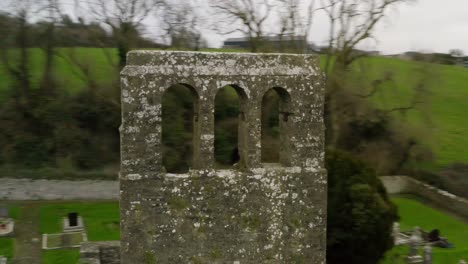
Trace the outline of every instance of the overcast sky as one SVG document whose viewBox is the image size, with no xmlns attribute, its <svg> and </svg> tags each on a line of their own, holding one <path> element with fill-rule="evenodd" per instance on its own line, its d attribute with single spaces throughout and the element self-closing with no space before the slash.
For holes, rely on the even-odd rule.
<svg viewBox="0 0 468 264">
<path fill-rule="evenodd" d="M 396 12 L 392 12 L 386 21 L 378 28 L 377 35 L 379 42 L 377 45 L 378 49 L 388 53 L 394 53 L 409 50 L 417 50 L 443 52 L 447 52 L 451 49 L 455 48 L 463 50 L 468 55 L 468 0 L 418 0 L 417 3 L 401 5 Z"/>
<path fill-rule="evenodd" d="M 372 50 L 379 50 L 386 54 L 400 53 L 407 51 L 420 51 L 448 53 L 449 49 L 461 49 L 468 55 L 468 0 L 418 0 L 414 2 L 402 4 L 389 12 L 387 18 L 383 20 L 376 30 L 376 41 L 371 41 L 361 46 L 361 48 Z M 327 38 L 328 26 L 326 18 L 322 16 L 317 16 L 312 29 L 310 38 L 312 42 L 319 44 L 326 43 Z M 210 44 L 216 46 L 222 45 L 222 40 L 226 37 L 207 32 L 206 36 Z"/>
<path fill-rule="evenodd" d="M 462 49 L 468 55 L 468 0 L 412 0 L 415 2 L 410 3 L 400 4 L 397 8 L 390 10 L 387 16 L 376 29 L 376 40 L 365 42 L 360 48 L 371 50 L 378 50 L 386 54 L 400 53 L 407 51 L 416 51 L 439 52 L 447 53 L 451 49 Z M 325 44 L 327 39 L 328 29 L 327 19 L 322 15 L 316 15 L 310 37 L 310 41 L 320 45 Z M 211 47 L 221 47 L 224 39 L 231 36 L 220 35 L 212 31 L 204 30 L 203 34 Z M 146 24 L 148 24 L 146 36 L 153 37 L 162 34 L 156 30 L 159 28 L 154 17 L 146 20 Z M 77 13 L 73 10 L 74 4 L 74 0 L 61 0 L 67 13 L 72 15 Z M 209 0 L 170 0 L 188 3 L 184 1 L 195 1 L 202 5 L 206 5 Z M 201 8 L 201 12 L 205 12 L 209 8 Z M 78 0 L 85 2 L 91 2 L 94 0 Z M 236 37 L 240 35 L 230 35 Z"/>
</svg>

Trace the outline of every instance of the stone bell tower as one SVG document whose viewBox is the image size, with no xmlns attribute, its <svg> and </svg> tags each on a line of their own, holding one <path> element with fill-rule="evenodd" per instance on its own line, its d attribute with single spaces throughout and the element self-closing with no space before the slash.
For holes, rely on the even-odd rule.
<svg viewBox="0 0 468 264">
<path fill-rule="evenodd" d="M 123 69 L 121 78 L 122 90 L 121 164 L 120 186 L 121 190 L 121 264 L 169 263 L 325 263 L 326 242 L 327 175 L 324 166 L 324 127 L 323 118 L 324 88 L 323 75 L 319 68 L 319 56 L 312 55 L 139 51 L 133 51 L 128 54 L 128 65 Z M 193 166 L 186 174 L 166 173 L 162 161 L 162 96 L 168 88 L 175 85 L 183 85 L 192 91 L 195 101 L 193 123 Z M 239 163 L 235 169 L 216 169 L 214 165 L 214 104 L 217 90 L 228 85 L 234 87 L 240 98 L 240 109 L 238 135 Z M 261 159 L 261 111 L 263 95 L 271 89 L 275 89 L 280 97 L 279 121 L 280 137 L 280 158 L 277 164 L 264 164 Z"/>
</svg>

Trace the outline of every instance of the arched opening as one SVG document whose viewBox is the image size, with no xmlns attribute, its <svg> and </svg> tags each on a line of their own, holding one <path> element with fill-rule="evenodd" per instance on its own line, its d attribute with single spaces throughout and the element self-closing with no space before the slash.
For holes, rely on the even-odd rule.
<svg viewBox="0 0 468 264">
<path fill-rule="evenodd" d="M 261 159 L 262 163 L 273 163 L 280 164 L 284 166 L 290 166 L 289 128 L 291 123 L 291 116 L 292 116 L 289 93 L 284 88 L 276 87 L 268 90 L 264 95 L 262 99 L 261 138 Z"/>
<path fill-rule="evenodd" d="M 222 87 L 217 93 L 215 99 L 215 147 L 214 151 L 215 157 L 215 166 L 219 168 L 228 168 L 234 166 L 240 168 L 245 166 L 244 158 L 245 144 L 245 119 L 244 102 L 246 97 L 244 92 L 240 87 L 233 85 Z"/>
<path fill-rule="evenodd" d="M 182 84 L 177 84 L 168 88 L 165 92 L 162 98 L 162 155 L 163 165 L 166 171 L 170 173 L 183 173 L 188 172 L 193 165 L 194 149 L 196 149 L 194 141 L 198 125 L 198 95 L 194 88 L 188 85 Z"/>
</svg>

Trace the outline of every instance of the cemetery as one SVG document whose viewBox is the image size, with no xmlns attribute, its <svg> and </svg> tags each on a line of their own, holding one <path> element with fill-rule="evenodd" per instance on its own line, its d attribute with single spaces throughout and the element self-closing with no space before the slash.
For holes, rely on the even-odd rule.
<svg viewBox="0 0 468 264">
<path fill-rule="evenodd" d="M 13 202 L 13 206 L 0 206 L 0 262 L 22 260 L 17 253 L 15 243 L 34 244 L 40 242 L 41 250 L 35 256 L 45 264 L 79 263 L 88 264 L 153 263 L 160 260 L 165 264 L 174 261 L 185 263 L 259 263 L 268 260 L 272 263 L 325 263 L 327 178 L 324 166 L 323 81 L 316 56 L 232 54 L 139 51 L 130 53 L 127 66 L 122 73 L 123 124 L 121 128 L 122 144 L 122 164 L 120 176 L 120 205 L 116 202 L 79 202 L 39 201 L 34 203 L 39 212 L 21 215 L 16 212 L 32 207 L 25 202 Z M 393 226 L 394 247 L 379 264 L 404 263 L 420 263 L 429 264 L 462 263 L 468 256 L 467 223 L 430 207 L 414 198 L 394 196 L 392 200 L 399 206 L 401 220 Z M 167 171 L 162 162 L 161 142 L 162 96 L 173 85 L 183 86 L 192 93 L 196 100 L 193 113 L 194 127 L 194 140 L 193 167 L 184 173 Z M 213 145 L 215 121 L 212 116 L 217 90 L 227 86 L 232 87 L 240 98 L 238 162 L 230 169 L 216 167 Z M 277 164 L 262 161 L 260 119 L 263 95 L 272 89 L 280 96 L 279 113 L 280 142 L 281 148 Z M 14 233 L 17 224 L 21 227 L 27 222 L 32 230 Z M 41 238 L 29 236 L 27 231 L 40 234 Z"/>
<path fill-rule="evenodd" d="M 468 233 L 468 221 L 445 212 L 431 207 L 422 202 L 420 198 L 413 196 L 394 197 L 392 202 L 396 203 L 399 209 L 401 219 L 398 228 L 394 228 L 395 247 L 388 252 L 381 264 L 398 264 L 409 263 L 409 261 L 416 261 L 413 263 L 430 263 L 439 264 L 452 263 L 457 264 L 468 258 L 468 243 L 467 239 Z M 431 242 L 424 239 L 424 233 L 428 234 L 431 232 L 424 232 L 439 229 L 441 234 L 454 246 L 450 248 L 439 247 Z M 396 237 L 395 233 L 399 233 Z M 404 232 L 397 232 L 399 230 Z"/>
<path fill-rule="evenodd" d="M 87 236 L 82 217 L 75 212 L 68 213 L 66 217 L 63 217 L 63 233 L 53 234 L 42 234 L 42 248 L 46 250 L 56 249 L 71 248 L 80 248 L 81 243 L 87 241 Z"/>
<path fill-rule="evenodd" d="M 83 219 L 87 233 L 90 241 L 82 243 L 81 254 L 83 259 L 91 259 L 100 254 L 101 250 L 108 253 L 114 251 L 120 245 L 116 242 L 121 238 L 118 226 L 119 216 L 119 207 L 117 202 L 102 202 L 98 203 L 88 202 L 42 202 L 37 205 L 41 207 L 40 214 L 34 224 L 44 233 L 63 233 L 63 217 L 67 216 L 67 212 L 77 212 Z M 454 244 L 454 248 L 444 248 L 432 247 L 432 264 L 461 264 L 461 260 L 468 260 L 468 244 L 466 239 L 468 235 L 468 223 L 442 211 L 432 208 L 418 201 L 417 197 L 396 197 L 392 199 L 399 207 L 401 219 L 399 223 L 402 231 L 411 233 L 417 225 L 423 230 L 439 229 L 442 236 Z M 47 264 L 78 263 L 80 256 L 80 248 L 64 248 L 66 249 L 42 250 L 42 263 Z M 398 245 L 388 253 L 386 257 L 380 264 L 407 264 L 407 258 L 412 248 L 406 244 Z M 13 256 L 13 251 L 9 253 L 5 252 L 5 239 L 11 240 L 15 238 L 0 238 L 0 255 L 7 256 L 10 261 Z M 424 260 L 426 251 L 423 244 L 418 249 L 419 260 Z M 9 212 L 19 216 L 21 203 L 15 203 L 14 209 Z"/>
</svg>

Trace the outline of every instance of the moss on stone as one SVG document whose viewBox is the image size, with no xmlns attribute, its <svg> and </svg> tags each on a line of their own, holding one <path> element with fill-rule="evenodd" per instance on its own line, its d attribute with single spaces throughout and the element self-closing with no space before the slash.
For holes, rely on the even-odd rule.
<svg viewBox="0 0 468 264">
<path fill-rule="evenodd" d="M 301 263 L 302 259 L 319 263 L 325 262 L 326 198 L 327 177 L 323 162 L 324 157 L 323 92 L 322 77 L 316 57 L 312 55 L 258 54 L 219 54 L 184 52 L 133 51 L 129 55 L 128 66 L 122 71 L 122 112 L 123 120 L 121 132 L 122 164 L 121 168 L 122 264 L 145 263 L 145 251 L 153 252 L 160 263 L 230 263 L 240 260 L 242 264 L 270 263 Z M 167 174 L 163 168 L 161 99 L 168 88 L 179 83 L 189 85 L 198 99 L 193 136 L 193 167 L 187 174 Z M 215 134 L 215 101 L 217 92 L 224 86 L 233 86 L 241 95 L 238 134 L 239 165 L 228 170 L 215 170 L 214 150 Z M 280 118 L 280 166 L 266 167 L 261 160 L 261 128 L 262 99 L 269 89 L 279 89 L 284 102 L 279 108 L 289 118 Z"/>
<path fill-rule="evenodd" d="M 170 207 L 171 208 L 175 210 L 183 210 L 189 207 L 190 206 L 190 202 L 185 199 L 181 197 L 171 197 L 168 202 L 168 203 Z"/>
</svg>

